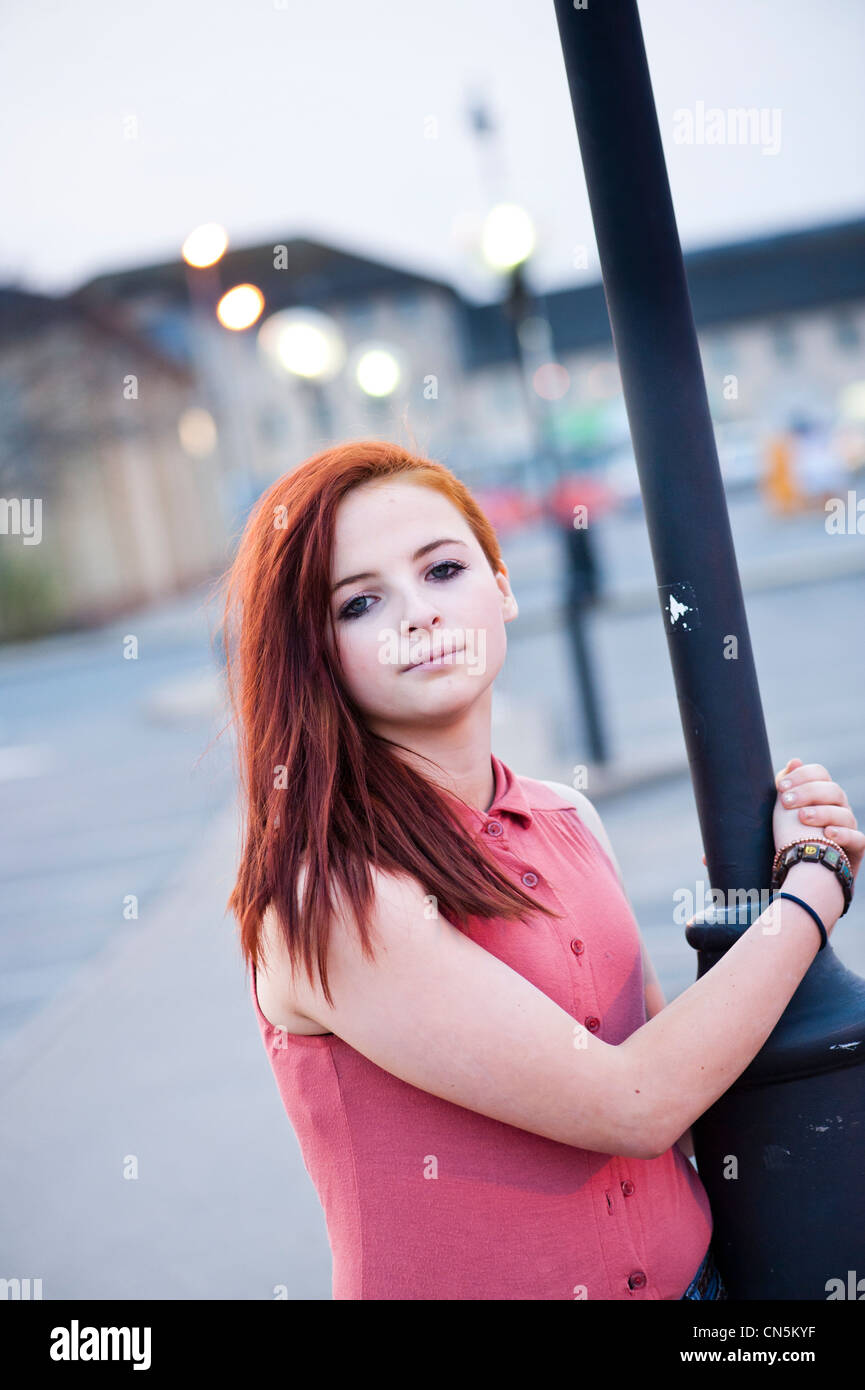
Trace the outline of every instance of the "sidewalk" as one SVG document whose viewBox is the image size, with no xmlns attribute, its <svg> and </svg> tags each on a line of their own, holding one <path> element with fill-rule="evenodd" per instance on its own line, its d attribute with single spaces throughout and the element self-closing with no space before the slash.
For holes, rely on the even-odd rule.
<svg viewBox="0 0 865 1390">
<path fill-rule="evenodd" d="M 234 808 L 220 813 L 174 891 L 141 934 L 120 941 L 78 973 L 59 1005 L 32 1020 L 6 1043 L 0 1055 L 0 1094 L 7 1136 L 2 1155 L 2 1224 L 6 1237 L 3 1275 L 43 1279 L 43 1298 L 193 1299 L 272 1298 L 274 1285 L 286 1284 L 289 1298 L 329 1298 L 329 1252 L 319 1209 L 278 1097 L 247 993 L 232 917 L 223 916 L 238 845 Z"/>
</svg>

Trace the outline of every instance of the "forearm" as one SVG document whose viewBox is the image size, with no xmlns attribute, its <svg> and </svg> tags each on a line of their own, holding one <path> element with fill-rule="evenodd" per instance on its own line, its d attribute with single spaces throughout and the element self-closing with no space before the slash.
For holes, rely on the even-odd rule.
<svg viewBox="0 0 865 1390">
<path fill-rule="evenodd" d="M 813 919 L 797 904 L 781 898 L 772 904 L 725 954 L 715 966 L 621 1044 L 629 1056 L 631 1084 L 648 1113 L 656 1117 L 656 1151 L 665 1152 L 728 1089 L 762 1047 L 790 1001 L 819 948 L 819 935 Z M 828 928 L 837 920 L 844 903 L 839 881 L 819 865 L 796 865 L 791 869 L 784 887 L 812 904 Z"/>
</svg>

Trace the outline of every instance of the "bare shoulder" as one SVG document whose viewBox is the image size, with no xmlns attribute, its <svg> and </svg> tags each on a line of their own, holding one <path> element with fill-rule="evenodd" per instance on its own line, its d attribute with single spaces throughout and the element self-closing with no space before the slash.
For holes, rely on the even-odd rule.
<svg viewBox="0 0 865 1390">
<path fill-rule="evenodd" d="M 256 972 L 256 991 L 261 1011 L 271 1024 L 290 1033 L 306 1035 L 326 1033 L 326 1029 L 302 1012 L 297 1005 L 296 976 L 273 907 L 269 906 L 264 913 L 261 926 L 261 942 L 265 959 Z"/>
<path fill-rule="evenodd" d="M 543 785 L 547 786 L 575 806 L 579 812 L 582 820 L 598 840 L 609 857 L 619 879 L 622 883 L 622 875 L 608 834 L 598 811 L 588 797 L 581 791 L 571 786 L 551 781 L 544 781 Z"/>
<path fill-rule="evenodd" d="M 265 959 L 256 974 L 256 987 L 261 1011 L 272 1024 L 292 1033 L 306 1035 L 326 1034 L 330 1031 L 317 1019 L 323 999 L 319 984 L 312 985 L 303 966 L 292 962 L 272 903 L 262 915 L 261 942 Z M 385 920 L 391 930 L 417 920 L 417 910 L 424 891 L 409 874 L 374 868 L 371 872 L 374 893 L 372 920 Z M 332 966 L 361 951 L 353 911 L 338 890 L 333 892 L 336 907 L 332 921 L 328 949 L 329 974 L 333 973 Z M 302 900 L 307 868 L 302 864 L 298 880 L 298 898 Z"/>
<path fill-rule="evenodd" d="M 572 786 L 554 781 L 540 779 L 543 785 L 547 787 L 575 806 L 583 812 L 585 807 L 596 815 L 595 809 L 585 794 Z"/>
</svg>

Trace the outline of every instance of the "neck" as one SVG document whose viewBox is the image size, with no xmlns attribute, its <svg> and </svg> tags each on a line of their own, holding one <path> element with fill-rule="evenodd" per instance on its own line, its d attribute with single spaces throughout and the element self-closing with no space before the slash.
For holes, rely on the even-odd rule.
<svg viewBox="0 0 865 1390">
<path fill-rule="evenodd" d="M 410 763 L 425 778 L 485 814 L 495 796 L 495 779 L 491 759 L 491 688 L 457 720 L 438 724 L 427 723 L 423 727 L 399 728 L 371 725 L 374 732 L 398 745 L 393 751 Z"/>
</svg>

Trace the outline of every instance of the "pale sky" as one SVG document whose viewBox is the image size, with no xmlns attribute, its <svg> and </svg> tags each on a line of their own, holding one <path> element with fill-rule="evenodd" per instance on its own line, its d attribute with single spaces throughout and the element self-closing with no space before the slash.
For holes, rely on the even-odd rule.
<svg viewBox="0 0 865 1390">
<path fill-rule="evenodd" d="M 375 0 L 375 4 L 303 0 L 81 0 L 3 0 L 0 9 L 0 109 L 4 203 L 0 242 L 0 283 L 59 293 L 98 273 L 171 259 L 192 227 L 209 220 L 224 224 L 234 247 L 304 235 L 447 279 L 476 299 L 497 298 L 496 283 L 476 270 L 467 239 L 492 200 L 521 202 L 536 222 L 539 243 L 529 277 L 540 291 L 597 278 L 597 258 L 552 0 Z M 865 214 L 865 0 L 640 0 L 640 10 L 681 239 L 686 249 Z M 780 150 L 772 155 L 752 145 L 676 144 L 674 112 L 710 107 L 779 111 Z M 495 161 L 486 160 L 467 124 L 463 110 L 470 92 L 485 93 L 499 126 Z M 589 267 L 575 269 L 575 246 L 589 246 Z"/>
</svg>

